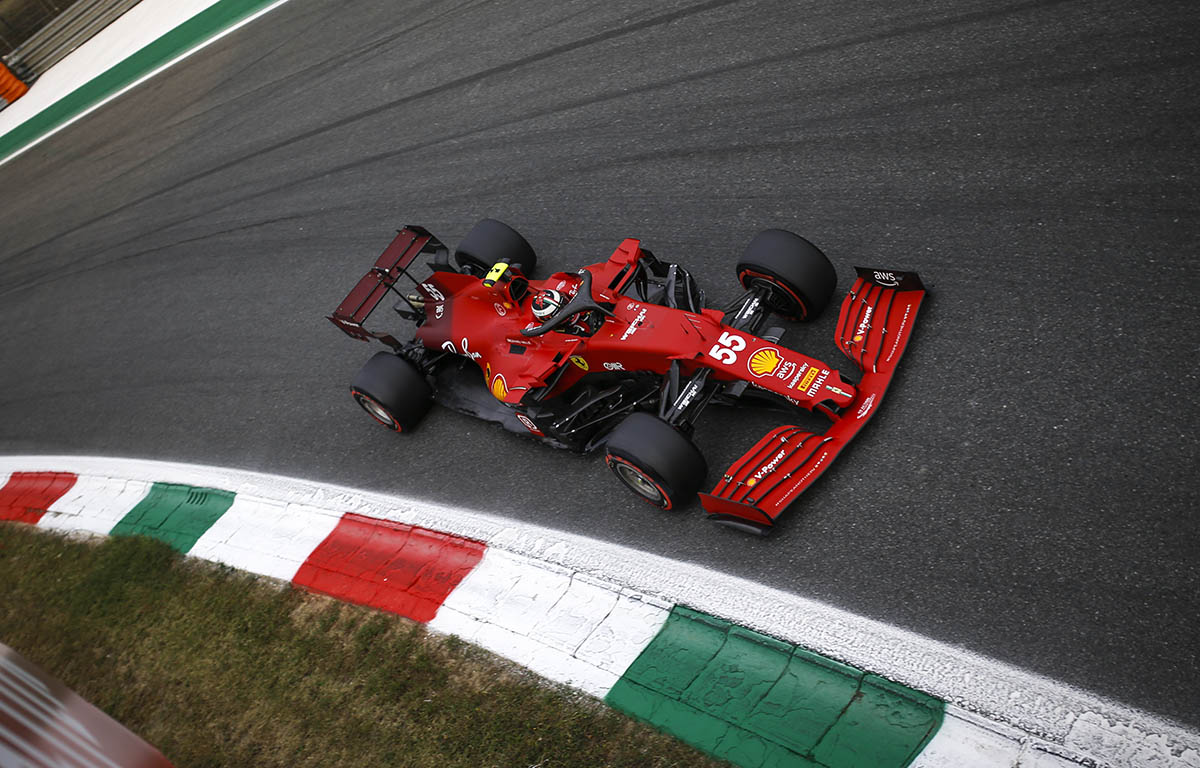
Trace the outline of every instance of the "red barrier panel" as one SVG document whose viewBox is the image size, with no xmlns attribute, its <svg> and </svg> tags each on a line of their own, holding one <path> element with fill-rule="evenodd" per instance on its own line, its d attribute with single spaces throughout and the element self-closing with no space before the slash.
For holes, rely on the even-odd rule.
<svg viewBox="0 0 1200 768">
<path fill-rule="evenodd" d="M 163 755 L 136 735 L 70 690 L 61 682 L 47 675 L 7 646 L 0 645 L 0 709 L 0 766 L 95 766 L 105 768 L 173 768 Z"/>
<path fill-rule="evenodd" d="M 70 473 L 44 472 L 14 472 L 0 492 L 0 520 L 18 521 L 36 525 L 48 508 L 52 504 L 68 492 L 76 482 L 77 475 Z"/>
<path fill-rule="evenodd" d="M 28 86 L 14 75 L 3 62 L 0 62 L 0 97 L 10 103 L 24 95 L 28 90 Z"/>
<path fill-rule="evenodd" d="M 352 602 L 382 609 L 422 622 L 431 620 L 446 598 L 479 562 L 487 545 L 483 543 L 417 527 L 348 513 L 325 540 L 313 551 L 294 577 L 293 583 Z"/>
</svg>

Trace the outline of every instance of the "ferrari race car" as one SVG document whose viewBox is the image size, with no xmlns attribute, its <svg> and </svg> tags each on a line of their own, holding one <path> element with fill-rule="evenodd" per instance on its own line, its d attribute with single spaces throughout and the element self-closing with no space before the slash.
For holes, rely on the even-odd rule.
<svg viewBox="0 0 1200 768">
<path fill-rule="evenodd" d="M 354 339 L 377 339 L 392 349 L 372 356 L 353 380 L 351 395 L 378 423 L 398 432 L 411 430 L 435 402 L 559 447 L 586 453 L 603 447 L 610 470 L 634 493 L 664 510 L 680 507 L 698 493 L 707 474 L 706 460 L 691 439 L 695 423 L 710 404 L 761 404 L 795 414 L 799 408 L 825 415 L 831 424 L 820 434 L 789 424 L 771 430 L 725 471 L 711 491 L 699 493 L 700 503 L 715 522 L 757 534 L 767 533 L 781 513 L 825 471 L 876 410 L 909 339 L 925 290 L 917 273 L 861 267 L 841 307 L 834 340 L 858 371 L 849 379 L 832 366 L 781 345 L 784 328 L 767 324 L 774 315 L 799 321 L 814 320 L 829 303 L 836 285 L 836 271 L 818 247 L 790 232 L 773 228 L 754 236 L 735 268 L 744 293 L 723 310 L 704 307 L 704 295 L 687 269 L 658 259 L 636 239 L 625 239 L 606 261 L 535 280 L 536 252 L 520 234 L 501 222 L 484 218 L 468 234 L 453 254 L 425 228 L 406 226 L 328 319 Z M 397 296 L 393 311 L 417 325 L 410 341 L 364 328 L 364 322 L 390 291 Z M 424 253 L 432 273 L 422 281 L 412 277 L 408 269 Z M 411 292 L 396 287 L 402 275 L 413 283 Z"/>
</svg>

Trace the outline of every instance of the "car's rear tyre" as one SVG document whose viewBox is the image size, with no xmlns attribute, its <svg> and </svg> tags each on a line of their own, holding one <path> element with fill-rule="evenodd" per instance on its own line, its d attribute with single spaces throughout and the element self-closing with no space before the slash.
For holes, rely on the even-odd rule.
<svg viewBox="0 0 1200 768">
<path fill-rule="evenodd" d="M 497 220 L 486 218 L 479 221 L 459 244 L 455 256 L 461 270 L 482 276 L 497 262 L 505 260 L 518 266 L 526 276 L 532 275 L 536 267 L 537 258 L 533 248 L 516 230 Z"/>
<path fill-rule="evenodd" d="M 646 413 L 636 412 L 625 418 L 609 435 L 606 446 L 606 462 L 617 478 L 636 494 L 652 504 L 666 510 L 677 508 L 693 498 L 703 482 L 708 469 L 704 457 L 690 440 L 665 421 Z"/>
<path fill-rule="evenodd" d="M 366 363 L 354 378 L 351 389 L 352 397 L 369 415 L 382 425 L 397 432 L 411 430 L 427 412 L 431 406 L 433 393 L 430 384 L 412 363 L 392 353 L 379 352 Z"/>
<path fill-rule="evenodd" d="M 819 316 L 831 299 L 837 283 L 836 271 L 827 257 L 813 243 L 787 230 L 769 229 L 761 232 L 752 239 L 736 266 L 737 276 L 742 285 L 748 289 L 757 282 L 765 282 L 772 287 L 771 309 L 783 317 L 800 321 L 812 320 Z"/>
</svg>

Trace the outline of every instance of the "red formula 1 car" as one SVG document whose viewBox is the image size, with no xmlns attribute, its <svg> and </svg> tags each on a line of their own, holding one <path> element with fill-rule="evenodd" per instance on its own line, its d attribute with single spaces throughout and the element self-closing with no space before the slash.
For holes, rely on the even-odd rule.
<svg viewBox="0 0 1200 768">
<path fill-rule="evenodd" d="M 915 272 L 861 268 L 841 307 L 834 340 L 858 370 L 850 380 L 832 366 L 779 344 L 784 328 L 766 325 L 772 314 L 801 321 L 814 319 L 829 303 L 837 280 L 834 269 L 823 253 L 805 239 L 784 230 L 767 230 L 754 237 L 735 269 L 745 293 L 724 310 L 705 308 L 703 293 L 684 267 L 660 261 L 636 239 L 626 239 L 605 262 L 535 280 L 536 254 L 523 237 L 501 222 L 484 218 L 452 254 L 432 234 L 417 226 L 405 227 L 329 319 L 354 339 L 379 339 L 393 350 L 373 356 L 354 379 L 351 395 L 376 420 L 397 432 L 413 428 L 434 401 L 562 448 L 585 452 L 604 447 L 608 467 L 634 492 L 663 509 L 676 508 L 698 493 L 707 473 L 706 460 L 690 439 L 694 424 L 708 405 L 758 403 L 794 413 L 800 408 L 822 414 L 832 423 L 822 434 L 786 424 L 768 432 L 722 474 L 714 488 L 698 497 L 711 520 L 755 533 L 767 533 L 779 515 L 816 479 L 876 410 L 909 339 L 925 289 Z M 363 323 L 390 291 L 399 296 L 393 310 L 418 326 L 411 342 L 364 329 Z M 421 282 L 407 272 L 420 254 L 430 255 L 432 274 Z M 411 294 L 396 285 L 402 275 L 413 282 Z"/>
</svg>

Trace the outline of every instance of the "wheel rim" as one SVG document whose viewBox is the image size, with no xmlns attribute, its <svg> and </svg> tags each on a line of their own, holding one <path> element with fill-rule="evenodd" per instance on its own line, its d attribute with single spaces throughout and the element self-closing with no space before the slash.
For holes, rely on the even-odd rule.
<svg viewBox="0 0 1200 768">
<path fill-rule="evenodd" d="M 658 506 L 663 507 L 667 506 L 667 500 L 661 489 L 647 476 L 635 467 L 625 462 L 617 460 L 612 462 L 613 470 L 621 481 L 634 492 Z"/>
<path fill-rule="evenodd" d="M 756 274 L 749 277 L 747 288 L 756 285 L 765 286 L 770 293 L 769 303 L 774 312 L 797 319 L 804 319 L 808 315 L 807 305 L 796 295 L 782 285 L 769 278 Z"/>
<path fill-rule="evenodd" d="M 371 398 L 361 393 L 355 392 L 355 398 L 362 408 L 377 421 L 381 424 L 391 429 L 396 430 L 399 428 L 391 414 L 380 404 Z"/>
</svg>

